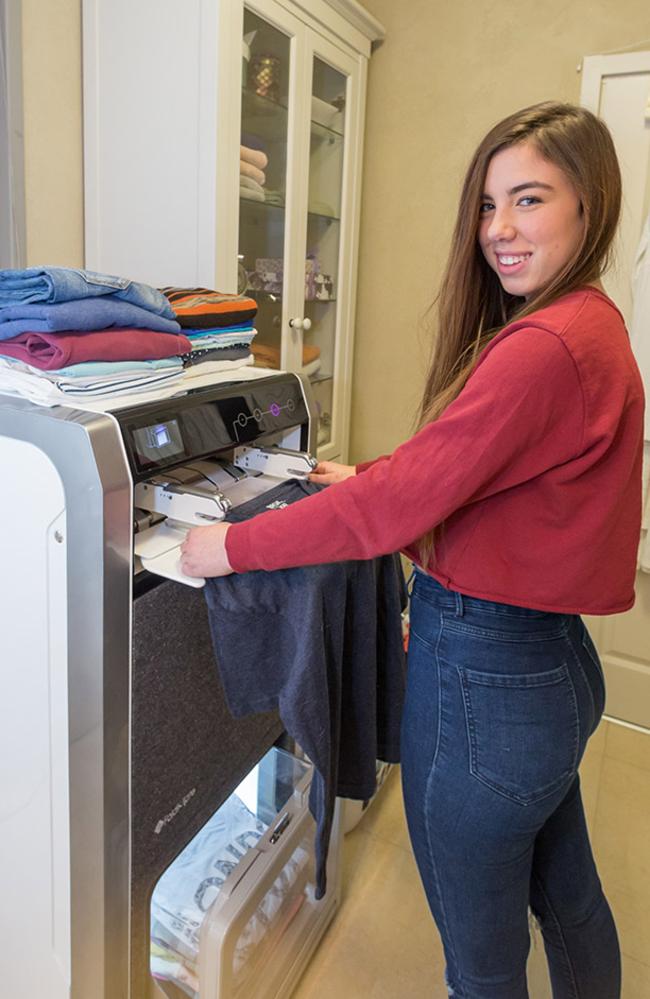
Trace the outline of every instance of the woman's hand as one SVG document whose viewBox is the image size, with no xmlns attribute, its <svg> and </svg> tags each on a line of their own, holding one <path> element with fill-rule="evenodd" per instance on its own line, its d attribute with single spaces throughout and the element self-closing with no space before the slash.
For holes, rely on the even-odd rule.
<svg viewBox="0 0 650 999">
<path fill-rule="evenodd" d="M 317 484 L 327 485 L 343 481 L 349 477 L 356 475 L 356 467 L 353 465 L 346 465 L 329 461 L 324 461 L 319 463 L 314 471 L 309 476 L 309 480 Z"/>
<path fill-rule="evenodd" d="M 225 547 L 225 538 L 230 526 L 224 522 L 209 526 L 194 528 L 189 531 L 185 540 L 181 546 L 181 569 L 186 576 L 208 578 L 228 575 L 234 571 L 231 567 L 228 560 Z"/>
</svg>

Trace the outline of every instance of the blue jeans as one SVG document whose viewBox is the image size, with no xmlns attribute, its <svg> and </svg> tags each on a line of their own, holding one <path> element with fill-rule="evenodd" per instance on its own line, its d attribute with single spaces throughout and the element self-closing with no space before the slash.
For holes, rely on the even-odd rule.
<svg viewBox="0 0 650 999">
<path fill-rule="evenodd" d="M 620 999 L 620 956 L 615 926 L 596 871 L 587 833 L 577 770 L 588 739 L 600 720 L 604 705 L 604 681 L 597 653 L 579 616 L 536 611 L 468 597 L 446 590 L 431 578 L 417 571 L 412 597 L 406 706 L 402 726 L 402 782 L 410 837 L 428 901 L 444 944 L 449 994 L 457 999 L 527 999 L 526 964 L 529 947 L 528 908 L 535 914 L 543 934 L 555 999 Z"/>
<path fill-rule="evenodd" d="M 76 268 L 48 267 L 33 267 L 20 270 L 10 269 L 0 270 L 0 303 L 1 307 L 38 303 L 58 303 L 109 295 L 113 298 L 124 301 L 171 320 L 175 319 L 175 314 L 164 294 L 153 287 L 124 278 Z"/>
</svg>

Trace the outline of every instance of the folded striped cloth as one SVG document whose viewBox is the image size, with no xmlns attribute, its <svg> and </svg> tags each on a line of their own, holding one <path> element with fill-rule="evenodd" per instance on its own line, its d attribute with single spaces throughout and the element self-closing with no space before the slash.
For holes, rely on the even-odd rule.
<svg viewBox="0 0 650 999">
<path fill-rule="evenodd" d="M 184 287 L 168 286 L 161 289 L 166 296 L 182 329 L 198 330 L 239 325 L 254 318 L 257 312 L 257 304 L 254 299 L 243 295 L 223 293 L 203 287 Z"/>
</svg>

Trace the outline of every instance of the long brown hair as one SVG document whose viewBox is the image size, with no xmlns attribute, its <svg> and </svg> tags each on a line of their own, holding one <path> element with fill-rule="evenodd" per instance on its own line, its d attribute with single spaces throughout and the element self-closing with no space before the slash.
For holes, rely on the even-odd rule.
<svg viewBox="0 0 650 999">
<path fill-rule="evenodd" d="M 543 308 L 562 295 L 598 280 L 609 264 L 621 207 L 621 177 L 613 141 L 606 125 L 589 110 L 565 103 L 545 102 L 518 111 L 492 127 L 478 147 L 465 175 L 449 256 L 437 300 L 437 323 L 438 329 L 419 413 L 418 429 L 435 420 L 459 394 L 491 339 L 508 323 Z M 486 261 L 478 244 L 477 233 L 485 180 L 490 160 L 498 151 L 525 141 L 532 142 L 542 156 L 562 169 L 578 195 L 584 223 L 582 238 L 572 257 L 553 278 L 526 301 L 507 293 Z M 419 552 L 425 566 L 430 562 L 441 530 L 439 525 L 421 539 Z"/>
</svg>

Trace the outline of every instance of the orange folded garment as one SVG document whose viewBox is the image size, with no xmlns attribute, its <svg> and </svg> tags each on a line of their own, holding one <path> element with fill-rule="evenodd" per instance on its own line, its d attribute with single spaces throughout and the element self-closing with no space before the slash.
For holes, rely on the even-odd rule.
<svg viewBox="0 0 650 999">
<path fill-rule="evenodd" d="M 254 299 L 244 295 L 224 293 L 201 287 L 184 287 L 168 286 L 161 289 L 169 301 L 177 321 L 183 329 L 206 329 L 239 324 L 253 319 L 257 312 L 257 304 Z"/>
<path fill-rule="evenodd" d="M 251 350 L 255 358 L 256 365 L 261 367 L 280 368 L 280 351 L 277 347 L 261 343 L 255 342 L 251 346 Z M 319 347 L 315 346 L 303 345 L 302 360 L 303 367 L 315 360 L 319 357 L 321 352 Z"/>
</svg>

